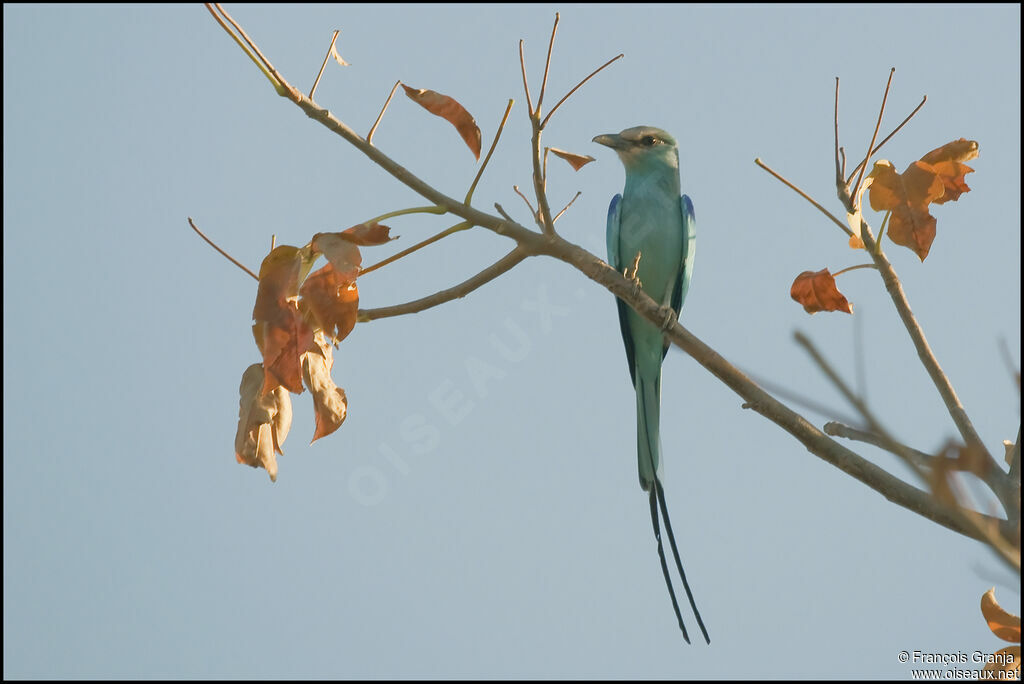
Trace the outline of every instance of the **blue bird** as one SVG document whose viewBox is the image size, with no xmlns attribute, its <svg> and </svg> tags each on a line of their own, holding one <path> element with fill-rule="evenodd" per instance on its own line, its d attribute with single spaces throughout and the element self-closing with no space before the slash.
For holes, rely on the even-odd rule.
<svg viewBox="0 0 1024 684">
<path fill-rule="evenodd" d="M 625 191 L 611 200 L 607 222 L 608 263 L 629 279 L 664 308 L 666 328 L 677 319 L 689 287 L 695 251 L 695 220 L 692 202 L 686 195 L 681 195 L 677 141 L 665 131 L 649 126 L 637 126 L 618 133 L 595 136 L 592 141 L 614 149 L 626 168 Z M 662 365 L 668 346 L 661 328 L 647 321 L 621 300 L 617 299 L 619 321 L 637 401 L 637 437 L 640 486 L 649 493 L 650 512 L 662 568 L 679 626 L 688 644 L 689 640 L 670 578 L 661 537 L 658 515 L 660 509 L 676 564 L 691 607 L 706 641 L 710 640 L 690 590 L 673 535 L 664 495 L 659 427 Z"/>
</svg>

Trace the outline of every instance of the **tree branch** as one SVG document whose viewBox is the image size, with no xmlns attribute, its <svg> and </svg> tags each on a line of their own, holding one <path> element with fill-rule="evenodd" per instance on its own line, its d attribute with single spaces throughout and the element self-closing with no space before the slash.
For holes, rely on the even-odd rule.
<svg viewBox="0 0 1024 684">
<path fill-rule="evenodd" d="M 383 318 L 416 313 L 465 296 L 488 282 L 500 276 L 521 262 L 529 255 L 517 247 L 501 259 L 479 273 L 463 282 L 453 287 L 413 301 L 398 305 L 373 309 L 359 310 L 357 318 L 358 322 L 366 322 Z"/>
</svg>

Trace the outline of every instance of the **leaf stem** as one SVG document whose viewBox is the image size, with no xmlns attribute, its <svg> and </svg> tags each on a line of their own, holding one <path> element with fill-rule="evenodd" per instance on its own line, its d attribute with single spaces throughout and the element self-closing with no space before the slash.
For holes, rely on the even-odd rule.
<svg viewBox="0 0 1024 684">
<path fill-rule="evenodd" d="M 379 114 L 366 137 L 367 143 L 371 143 L 373 135 L 381 120 L 397 88 L 401 83 L 400 79 L 394 85 Z"/>
</svg>

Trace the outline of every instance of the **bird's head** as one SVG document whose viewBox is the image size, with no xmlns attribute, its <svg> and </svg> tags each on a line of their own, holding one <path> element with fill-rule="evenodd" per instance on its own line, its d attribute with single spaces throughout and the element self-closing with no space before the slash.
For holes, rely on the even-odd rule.
<svg viewBox="0 0 1024 684">
<path fill-rule="evenodd" d="M 678 169 L 678 153 L 676 140 L 666 131 L 650 126 L 638 126 L 626 129 L 617 134 L 605 134 L 594 137 L 592 141 L 611 148 L 616 151 L 628 172 L 651 172 L 663 169 Z"/>
</svg>

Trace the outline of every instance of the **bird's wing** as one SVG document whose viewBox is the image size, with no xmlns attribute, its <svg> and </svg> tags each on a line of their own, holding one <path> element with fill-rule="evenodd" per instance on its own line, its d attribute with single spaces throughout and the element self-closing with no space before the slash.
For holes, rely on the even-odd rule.
<svg viewBox="0 0 1024 684">
<path fill-rule="evenodd" d="M 679 276 L 672 294 L 671 305 L 678 317 L 687 294 L 692 274 L 695 251 L 696 230 L 693 204 L 689 197 L 685 194 L 680 197 L 680 208 L 682 220 L 683 232 L 682 250 L 680 260 Z M 669 344 L 667 340 L 663 352 L 663 359 L 667 351 Z"/>
<path fill-rule="evenodd" d="M 608 212 L 606 236 L 608 253 L 608 263 L 621 274 L 625 267 L 622 262 L 620 251 L 621 194 L 616 194 L 611 201 Z M 616 298 L 621 333 L 626 351 L 631 380 L 636 386 L 634 355 L 634 344 L 628 323 L 627 314 L 629 307 L 621 299 Z"/>
</svg>

